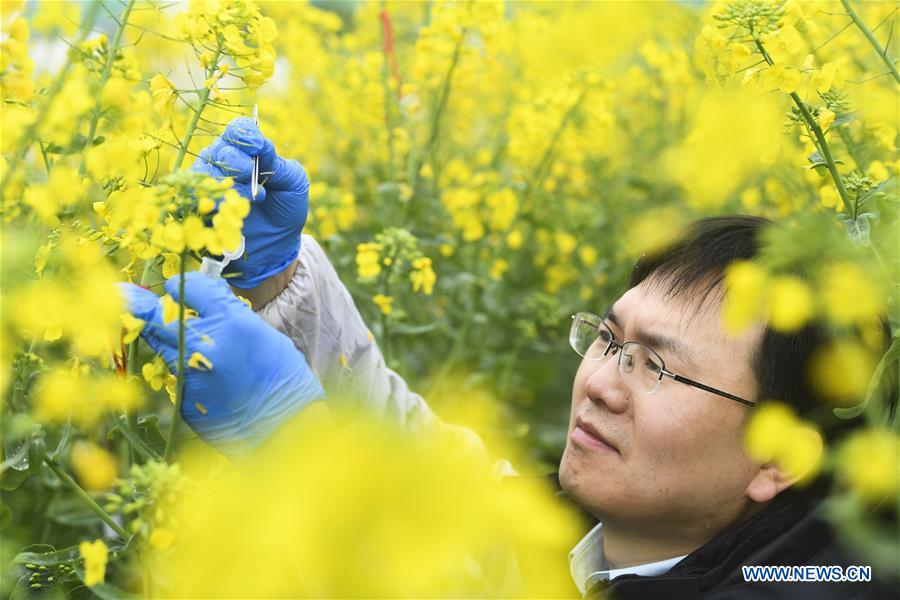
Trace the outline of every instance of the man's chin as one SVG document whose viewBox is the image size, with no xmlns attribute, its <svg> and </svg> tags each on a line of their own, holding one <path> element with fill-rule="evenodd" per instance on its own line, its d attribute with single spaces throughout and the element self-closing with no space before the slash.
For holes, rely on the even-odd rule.
<svg viewBox="0 0 900 600">
<path fill-rule="evenodd" d="M 567 444 L 559 464 L 559 479 L 561 488 L 568 495 L 573 498 L 577 495 L 579 475 L 583 476 L 583 473 L 579 473 L 580 469 L 578 465 L 573 464 L 574 462 L 572 453 L 569 442 Z"/>
<path fill-rule="evenodd" d="M 568 497 L 579 505 L 585 510 L 597 516 L 598 512 L 603 512 L 607 501 L 605 490 L 599 489 L 591 485 L 591 479 L 599 475 L 585 463 L 583 454 L 568 443 L 561 459 L 559 469 L 559 479 L 560 487 Z"/>
</svg>

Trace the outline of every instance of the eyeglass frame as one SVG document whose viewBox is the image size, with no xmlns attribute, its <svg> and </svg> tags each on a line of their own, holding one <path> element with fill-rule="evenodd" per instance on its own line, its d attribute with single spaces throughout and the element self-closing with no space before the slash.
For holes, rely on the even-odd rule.
<svg viewBox="0 0 900 600">
<path fill-rule="evenodd" d="M 610 334 L 610 340 L 601 356 L 594 358 L 587 357 L 576 349 L 573 342 L 573 332 L 570 328 L 570 347 L 580 356 L 588 360 L 597 361 L 605 359 L 614 348 L 613 356 L 620 352 L 617 364 L 621 375 L 625 378 L 621 370 L 625 346 L 632 344 L 645 348 L 659 359 L 661 367 L 657 382 L 661 382 L 664 376 L 668 376 L 674 380 L 743 404 L 753 408 L 757 403 L 731 394 L 669 371 L 665 367 L 665 361 L 656 351 L 644 344 L 634 341 L 624 341 L 620 343 L 615 339 L 615 335 L 606 323 L 604 319 L 587 311 L 581 311 L 571 317 L 574 325 L 577 316 L 581 314 L 596 318 L 600 323 Z M 657 383 L 657 387 L 648 393 L 653 393 L 658 389 L 659 383 Z"/>
</svg>

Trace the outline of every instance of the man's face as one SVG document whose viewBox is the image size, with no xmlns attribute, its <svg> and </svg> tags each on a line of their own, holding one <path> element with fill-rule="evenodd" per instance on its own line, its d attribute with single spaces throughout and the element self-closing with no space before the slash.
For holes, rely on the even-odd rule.
<svg viewBox="0 0 900 600">
<path fill-rule="evenodd" d="M 669 525 L 677 528 L 703 526 L 714 532 L 730 524 L 748 504 L 744 491 L 758 468 L 743 453 L 742 436 L 747 408 L 739 403 L 665 377 L 654 394 L 630 387 L 619 373 L 616 356 L 611 353 L 602 361 L 583 359 L 574 380 L 568 439 L 559 470 L 562 489 L 602 521 L 647 529 Z M 746 399 L 754 399 L 757 388 L 750 364 L 750 355 L 761 339 L 762 325 L 733 338 L 722 331 L 719 299 L 713 293 L 697 313 L 695 299 L 666 297 L 666 285 L 652 286 L 650 279 L 624 293 L 605 320 L 619 344 L 650 335 L 679 341 L 686 353 L 655 346 L 668 371 Z"/>
</svg>

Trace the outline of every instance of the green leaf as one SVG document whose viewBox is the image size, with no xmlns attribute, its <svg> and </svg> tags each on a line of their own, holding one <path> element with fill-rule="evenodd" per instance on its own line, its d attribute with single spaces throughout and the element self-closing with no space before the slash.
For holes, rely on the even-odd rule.
<svg viewBox="0 0 900 600">
<path fill-rule="evenodd" d="M 62 588 L 54 583 L 58 582 L 48 583 L 44 577 L 39 581 L 31 579 L 31 573 L 29 570 L 19 578 L 9 597 L 9 600 L 23 600 L 46 599 L 61 600 L 65 598 L 65 594 Z M 33 583 L 38 583 L 42 587 L 36 588 L 32 587 Z"/>
<path fill-rule="evenodd" d="M 12 519 L 12 510 L 5 503 L 0 500 L 0 531 L 4 530 L 11 521 Z"/>
<path fill-rule="evenodd" d="M 856 119 L 856 115 L 854 113 L 846 112 L 837 114 L 834 121 L 833 120 L 832 126 L 837 126 L 845 124 L 851 122 Z"/>
<path fill-rule="evenodd" d="M 72 429 L 71 423 L 66 423 L 63 429 L 56 447 L 51 454 L 49 453 L 50 458 L 56 459 L 60 455 L 64 454 L 66 449 L 67 449 Z"/>
<path fill-rule="evenodd" d="M 84 149 L 87 141 L 85 135 L 78 133 L 71 139 L 71 143 L 67 146 L 61 146 L 50 142 L 45 148 L 45 152 L 49 154 L 58 154 L 67 155 L 80 152 Z"/>
<path fill-rule="evenodd" d="M 814 151 L 814 152 L 807 156 L 807 160 L 811 163 L 811 168 L 814 168 L 818 166 L 826 166 L 827 164 L 823 157 L 819 153 L 818 151 Z"/>
<path fill-rule="evenodd" d="M 848 237 L 853 244 L 859 246 L 866 246 L 870 244 L 870 220 L 877 220 L 877 215 L 873 213 L 860 213 L 856 219 L 848 216 L 842 215 L 838 217 L 844 224 Z"/>
<path fill-rule="evenodd" d="M 398 323 L 391 328 L 391 332 L 395 334 L 406 335 L 416 335 L 433 331 L 446 326 L 446 321 L 442 320 L 438 320 L 422 325 L 414 325 L 403 323 Z"/>
<path fill-rule="evenodd" d="M 25 548 L 33 548 L 33 551 L 25 551 L 21 552 L 13 558 L 13 563 L 22 564 L 32 564 L 40 566 L 52 566 L 70 563 L 80 558 L 79 551 L 77 546 L 66 548 L 61 550 L 57 550 L 52 546 L 44 544 L 33 544 Z"/>
<path fill-rule="evenodd" d="M 109 583 L 100 583 L 89 588 L 95 595 L 103 600 L 138 600 L 140 596 L 129 593 Z M 84 581 L 85 572 L 81 565 L 77 564 L 74 567 L 74 571 L 81 581 Z"/>
<path fill-rule="evenodd" d="M 79 546 L 68 547 L 57 551 L 53 546 L 45 544 L 33 544 L 28 546 L 12 559 L 14 564 L 33 564 L 39 566 L 54 566 L 71 563 L 81 560 Z M 107 542 L 110 554 L 123 552 L 128 548 L 128 544 L 120 540 Z"/>
<path fill-rule="evenodd" d="M 31 441 L 30 437 L 21 441 L 4 439 L 3 442 L 5 460 L 0 465 L 0 481 L 2 481 L 2 476 L 11 469 L 18 471 L 27 471 L 29 466 L 28 460 Z"/>
<path fill-rule="evenodd" d="M 827 170 L 827 163 L 825 159 L 821 155 L 818 151 L 815 151 L 806 157 L 811 164 L 809 168 L 815 168 L 818 172 L 820 167 L 825 167 Z M 835 164 L 843 164 L 843 161 L 836 159 L 834 159 Z"/>
<path fill-rule="evenodd" d="M 4 491 L 13 491 L 23 484 L 31 475 L 31 471 L 27 470 L 5 469 L 0 477 L 0 488 Z"/>
<path fill-rule="evenodd" d="M 138 433 L 147 445 L 156 452 L 161 453 L 165 447 L 166 441 L 159 428 L 159 417 L 155 414 L 139 419 L 137 427 Z"/>
</svg>

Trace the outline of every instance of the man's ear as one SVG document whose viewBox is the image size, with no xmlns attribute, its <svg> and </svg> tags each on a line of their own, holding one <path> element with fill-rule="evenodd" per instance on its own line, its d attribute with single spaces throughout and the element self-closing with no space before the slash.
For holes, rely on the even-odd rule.
<svg viewBox="0 0 900 600">
<path fill-rule="evenodd" d="M 775 449 L 774 456 L 760 466 L 745 490 L 746 496 L 758 503 L 764 503 L 770 501 L 778 494 L 799 481 L 813 478 L 817 472 L 824 452 L 824 440 L 814 426 L 803 424 L 792 426 L 790 444 L 782 444 Z"/>
<path fill-rule="evenodd" d="M 771 500 L 778 494 L 792 485 L 801 478 L 798 476 L 790 477 L 775 464 L 770 462 L 760 466 L 758 471 L 749 483 L 745 491 L 746 496 L 758 503 L 765 503 Z"/>
</svg>

